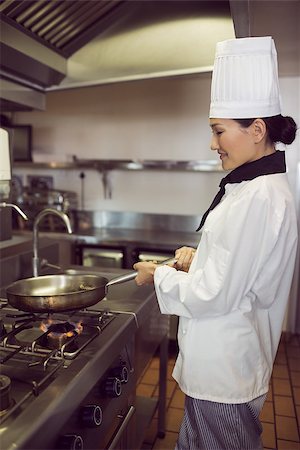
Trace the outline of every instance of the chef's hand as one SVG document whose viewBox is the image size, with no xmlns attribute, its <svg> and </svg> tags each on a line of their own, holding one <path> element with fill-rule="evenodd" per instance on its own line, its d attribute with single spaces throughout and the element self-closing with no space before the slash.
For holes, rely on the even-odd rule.
<svg viewBox="0 0 300 450">
<path fill-rule="evenodd" d="M 188 272 L 196 251 L 194 248 L 184 246 L 180 248 L 175 251 L 175 259 L 177 260 L 176 265 L 175 267 L 179 270 L 183 271 Z"/>
<path fill-rule="evenodd" d="M 147 262 L 139 262 L 134 264 L 133 267 L 138 273 L 138 274 L 135 279 L 137 285 L 140 286 L 146 284 L 152 284 L 153 282 L 154 276 L 154 272 L 158 265 L 162 265 L 157 263 L 157 261 L 151 261 Z M 176 262 L 177 261 L 173 260 L 171 262 L 167 264 L 168 266 L 177 268 L 176 267 Z"/>
<path fill-rule="evenodd" d="M 154 262 L 139 262 L 133 265 L 133 267 L 138 273 L 135 279 L 136 285 L 141 286 L 147 284 L 152 284 L 153 282 L 154 276 L 154 272 L 157 266 L 158 265 Z"/>
</svg>

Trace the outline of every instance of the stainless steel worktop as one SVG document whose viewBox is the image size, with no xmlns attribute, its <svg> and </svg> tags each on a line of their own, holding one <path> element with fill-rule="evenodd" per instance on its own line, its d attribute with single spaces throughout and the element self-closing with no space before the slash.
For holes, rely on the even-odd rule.
<svg viewBox="0 0 300 450">
<path fill-rule="evenodd" d="M 201 216 L 189 216 L 174 214 L 164 214 L 144 213 L 117 211 L 76 211 L 72 235 L 67 236 L 64 230 L 51 229 L 51 231 L 44 231 L 40 228 L 40 235 L 57 239 L 82 240 L 89 244 L 94 244 L 113 245 L 117 246 L 124 245 L 144 246 L 165 249 L 163 248 L 175 249 L 183 245 L 193 246 L 197 246 L 201 235 L 195 231 L 200 223 Z M 15 235 L 24 235 L 27 231 L 15 231 Z"/>
<path fill-rule="evenodd" d="M 173 231 L 171 232 L 167 231 L 155 230 L 109 229 L 102 229 L 100 230 L 95 230 L 92 236 L 83 234 L 82 236 L 85 240 L 90 239 L 91 241 L 104 242 L 118 242 L 133 243 L 137 245 L 146 245 L 158 247 L 170 246 L 176 248 L 182 245 L 196 246 L 199 240 L 199 234 L 195 233 L 177 232 Z"/>
<path fill-rule="evenodd" d="M 197 246 L 200 239 L 200 234 L 195 232 L 186 232 L 153 230 L 141 229 L 111 228 L 94 228 L 84 231 L 76 232 L 69 235 L 65 233 L 53 232 L 40 232 L 40 236 L 55 239 L 61 238 L 73 241 L 81 240 L 89 244 L 98 244 L 116 246 L 131 244 L 138 247 L 165 248 L 175 249 L 184 245 L 195 247 Z M 30 236 L 32 232 L 26 231 L 17 231 L 14 236 Z"/>
<path fill-rule="evenodd" d="M 27 232 L 25 233 L 20 233 L 13 235 L 11 239 L 6 240 L 0 242 L 0 258 L 4 258 L 17 255 L 26 251 L 32 251 L 32 232 Z M 41 247 L 52 244 L 53 241 L 45 237 L 41 239 L 39 243 Z"/>
</svg>

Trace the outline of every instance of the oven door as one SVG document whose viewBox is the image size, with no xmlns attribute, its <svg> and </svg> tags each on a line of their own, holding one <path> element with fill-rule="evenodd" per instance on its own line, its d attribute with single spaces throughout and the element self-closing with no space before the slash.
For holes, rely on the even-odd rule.
<svg viewBox="0 0 300 450">
<path fill-rule="evenodd" d="M 95 244 L 76 244 L 76 262 L 81 265 L 89 267 L 123 268 L 125 268 L 125 257 L 124 248 L 120 247 L 114 248 L 116 247 L 103 246 Z"/>
<path fill-rule="evenodd" d="M 135 448 L 136 444 L 136 438 L 135 434 L 136 426 L 136 410 L 135 406 L 131 405 L 125 414 L 119 414 L 118 417 L 119 421 L 119 425 L 116 430 L 113 439 L 109 443 L 107 447 L 104 447 L 108 450 L 119 450 L 123 449 L 126 450 Z"/>
<path fill-rule="evenodd" d="M 53 446 L 42 448 L 61 450 L 126 450 L 137 448 L 136 382 L 135 362 L 135 336 L 133 335 L 103 375 L 92 385 L 90 390 L 83 400 L 73 410 L 68 420 L 59 431 Z M 82 382 L 90 383 L 90 378 L 84 380 L 84 373 Z M 61 407 L 60 413 L 63 414 L 65 408 Z M 65 404 L 66 411 L 71 406 Z M 72 364 L 68 369 L 72 370 Z M 95 365 L 94 370 L 98 370 Z"/>
</svg>

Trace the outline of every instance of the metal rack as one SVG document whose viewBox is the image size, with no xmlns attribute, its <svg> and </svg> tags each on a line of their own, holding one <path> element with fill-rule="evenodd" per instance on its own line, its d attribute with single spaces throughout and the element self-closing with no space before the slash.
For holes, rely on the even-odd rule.
<svg viewBox="0 0 300 450">
<path fill-rule="evenodd" d="M 156 171 L 177 171 L 200 172 L 217 172 L 222 171 L 222 167 L 219 161 L 211 160 L 191 160 L 187 161 L 181 160 L 119 160 L 97 159 L 78 159 L 74 157 L 73 162 L 15 162 L 13 167 L 18 168 L 41 169 L 66 170 L 96 170 L 102 173 L 114 170 L 135 171 L 143 171 L 147 170 Z"/>
</svg>

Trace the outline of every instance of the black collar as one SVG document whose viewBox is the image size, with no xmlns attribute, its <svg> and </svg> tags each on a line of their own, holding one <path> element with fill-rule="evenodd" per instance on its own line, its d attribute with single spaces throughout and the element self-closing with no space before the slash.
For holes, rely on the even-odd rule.
<svg viewBox="0 0 300 450">
<path fill-rule="evenodd" d="M 285 152 L 281 151 L 277 151 L 269 155 L 248 163 L 243 164 L 235 169 L 222 179 L 220 185 L 230 183 L 239 183 L 243 181 L 251 180 L 259 176 L 286 172 L 285 156 Z"/>
<path fill-rule="evenodd" d="M 251 180 L 259 176 L 286 172 L 285 156 L 285 152 L 281 151 L 276 151 L 276 152 L 251 162 L 243 164 L 235 169 L 222 179 L 219 185 L 220 189 L 209 208 L 203 215 L 201 222 L 196 231 L 199 231 L 202 227 L 210 211 L 215 208 L 222 198 L 225 193 L 225 185 L 228 183 L 238 183 Z"/>
</svg>

